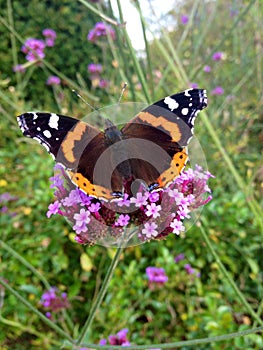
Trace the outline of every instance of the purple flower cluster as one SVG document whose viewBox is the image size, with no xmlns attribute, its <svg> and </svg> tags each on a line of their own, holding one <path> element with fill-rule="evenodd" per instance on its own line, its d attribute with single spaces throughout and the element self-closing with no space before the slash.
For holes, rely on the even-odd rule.
<svg viewBox="0 0 263 350">
<path fill-rule="evenodd" d="M 87 40 L 91 42 L 96 43 L 100 38 L 107 37 L 108 35 L 114 40 L 116 39 L 116 35 L 115 31 L 110 25 L 106 24 L 103 22 L 98 22 L 92 30 L 88 33 Z"/>
<path fill-rule="evenodd" d="M 185 231 L 184 220 L 190 217 L 190 212 L 195 209 L 208 203 L 212 197 L 207 183 L 210 177 L 214 177 L 208 172 L 203 170 L 200 166 L 196 166 L 195 170 L 190 168 L 183 172 L 166 188 L 150 192 L 143 187 L 136 193 L 136 196 L 132 196 L 128 184 L 125 188 L 125 192 L 123 197 L 113 199 L 109 201 L 100 200 L 94 197 L 88 196 L 72 184 L 65 171 L 58 163 L 54 168 L 59 171 L 51 179 L 52 182 L 51 187 L 56 189 L 55 193 L 56 201 L 49 205 L 47 216 L 49 217 L 54 214 L 59 214 L 64 216 L 70 221 L 76 234 L 75 239 L 79 244 L 92 244 L 102 240 L 108 239 L 120 242 L 125 238 L 127 243 L 130 239 L 135 239 L 138 243 L 166 237 L 170 233 L 177 235 Z"/>
<path fill-rule="evenodd" d="M 44 41 L 39 39 L 32 38 L 28 38 L 30 39 L 27 39 L 21 49 L 21 50 L 25 55 L 26 53 L 26 60 L 30 62 L 35 61 L 37 61 L 43 59 L 45 56 L 44 50 L 46 46 Z"/>
<path fill-rule="evenodd" d="M 184 265 L 184 269 L 187 273 L 187 274 L 191 275 L 195 275 L 196 277 L 200 277 L 201 274 L 194 269 L 191 265 L 191 264 L 188 263 Z M 185 259 L 185 255 L 182 253 L 178 254 L 174 259 L 174 260 L 177 264 L 178 263 L 183 260 Z"/>
<path fill-rule="evenodd" d="M 146 274 L 148 278 L 149 282 L 149 287 L 152 288 L 154 284 L 155 285 L 162 285 L 168 281 L 168 278 L 165 273 L 165 270 L 162 268 L 154 267 L 150 266 L 146 268 Z"/>
<path fill-rule="evenodd" d="M 17 215 L 17 213 L 9 210 L 8 205 L 10 202 L 14 202 L 17 201 L 18 197 L 10 194 L 9 192 L 5 192 L 0 195 L 0 213 L 10 215 L 8 216 L 13 217 Z"/>
<path fill-rule="evenodd" d="M 55 31 L 49 28 L 47 28 L 42 31 L 42 33 L 45 39 L 43 41 L 42 39 L 30 38 L 26 39 L 25 43 L 22 45 L 21 50 L 26 56 L 26 60 L 29 62 L 37 63 L 42 60 L 45 56 L 45 48 L 54 46 L 56 37 L 57 35 Z M 15 66 L 14 65 L 13 70 L 15 72 L 25 72 L 25 70 L 28 65 L 29 64 L 19 64 Z"/>
<path fill-rule="evenodd" d="M 107 80 L 102 78 L 101 75 L 103 68 L 101 64 L 90 63 L 87 67 L 87 69 L 90 75 L 90 79 L 92 82 L 92 86 L 94 87 L 98 87 L 103 89 L 108 87 L 109 85 L 109 81 Z"/>
<path fill-rule="evenodd" d="M 47 85 L 56 86 L 57 86 L 61 84 L 61 79 L 59 77 L 55 76 L 49 76 L 46 82 Z"/>
<path fill-rule="evenodd" d="M 99 344 L 102 345 L 108 345 L 106 344 L 109 342 L 110 345 L 115 345 L 124 346 L 129 346 L 132 344 L 128 341 L 127 337 L 128 329 L 126 328 L 121 330 L 115 335 L 111 335 L 108 337 L 108 342 L 107 341 L 107 339 L 104 339 L 100 340 Z"/>
<path fill-rule="evenodd" d="M 43 30 L 42 33 L 45 38 L 45 40 L 46 46 L 51 47 L 53 47 L 55 43 L 55 38 L 56 40 L 57 35 L 55 31 L 49 28 L 47 28 Z"/>
<path fill-rule="evenodd" d="M 44 308 L 48 309 L 48 311 L 46 315 L 49 319 L 51 316 L 51 312 L 56 313 L 60 311 L 69 307 L 70 306 L 69 302 L 67 298 L 67 294 L 65 293 L 60 293 L 56 287 L 51 287 L 48 291 L 43 294 L 41 298 L 41 304 L 42 304 Z"/>
</svg>

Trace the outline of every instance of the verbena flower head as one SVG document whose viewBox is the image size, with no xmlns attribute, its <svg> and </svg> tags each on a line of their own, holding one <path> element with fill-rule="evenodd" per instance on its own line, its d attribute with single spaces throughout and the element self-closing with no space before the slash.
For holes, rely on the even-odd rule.
<svg viewBox="0 0 263 350">
<path fill-rule="evenodd" d="M 181 23 L 185 25 L 188 23 L 189 19 L 190 18 L 186 15 L 182 15 L 181 18 Z"/>
<path fill-rule="evenodd" d="M 162 268 L 154 267 L 150 266 L 146 268 L 146 272 L 150 285 L 154 284 L 153 283 L 162 285 L 169 280 L 165 273 L 165 270 Z"/>
<path fill-rule="evenodd" d="M 45 37 L 45 40 L 46 46 L 50 47 L 54 46 L 55 42 L 55 40 L 57 36 L 56 32 L 53 29 L 47 28 L 43 30 L 42 33 Z"/>
<path fill-rule="evenodd" d="M 212 57 L 213 60 L 216 61 L 222 61 L 220 60 L 224 59 L 225 55 L 223 52 L 219 51 L 217 52 L 215 52 Z"/>
<path fill-rule="evenodd" d="M 105 339 L 100 340 L 99 344 L 102 345 L 107 345 L 107 343 L 109 342 L 110 345 L 128 346 L 132 345 L 131 344 L 128 340 L 127 338 L 127 334 L 129 330 L 126 328 L 121 330 L 115 335 L 110 335 L 107 342 L 107 339 Z"/>
<path fill-rule="evenodd" d="M 109 25 L 103 22 L 98 22 L 92 30 L 88 33 L 87 40 L 94 43 L 98 41 L 99 39 L 107 37 L 109 35 L 114 41 L 116 38 L 116 34 L 114 29 Z"/>
<path fill-rule="evenodd" d="M 90 63 L 87 67 L 88 72 L 92 74 L 97 73 L 95 74 L 99 74 L 101 73 L 103 69 L 101 64 Z"/>
<path fill-rule="evenodd" d="M 61 79 L 59 77 L 55 76 L 49 76 L 46 82 L 47 85 L 60 85 L 61 83 Z"/>
<path fill-rule="evenodd" d="M 21 49 L 22 52 L 26 54 L 26 59 L 31 62 L 32 61 L 40 60 L 44 58 L 45 56 L 44 50 L 46 46 L 45 42 L 42 40 L 37 39 L 33 38 L 28 38 L 30 39 L 27 39 Z"/>
<path fill-rule="evenodd" d="M 62 293 L 55 287 L 51 287 L 50 290 L 49 290 L 44 293 L 43 294 L 41 298 L 41 304 L 42 304 L 44 308 L 48 310 L 46 316 L 50 318 L 51 317 L 51 313 L 57 313 L 62 310 L 68 308 L 69 308 L 70 305 L 66 293 Z"/>
<path fill-rule="evenodd" d="M 20 64 L 17 65 L 16 64 L 13 68 L 14 73 L 15 72 L 19 72 L 24 73 L 26 70 L 25 66 Z"/>
<path fill-rule="evenodd" d="M 207 65 L 205 65 L 204 68 L 204 72 L 208 73 L 211 72 L 211 66 Z"/>
<path fill-rule="evenodd" d="M 216 86 L 211 92 L 212 95 L 223 95 L 224 93 L 224 89 L 220 86 Z"/>
<path fill-rule="evenodd" d="M 63 215 L 71 224 L 76 234 L 75 239 L 79 244 L 92 244 L 96 243 L 121 246 L 142 243 L 147 241 L 165 238 L 168 234 L 175 234 L 177 237 L 185 231 L 184 221 L 190 217 L 191 211 L 208 203 L 212 198 L 210 189 L 207 183 L 212 176 L 208 171 L 204 171 L 200 166 L 183 171 L 168 187 L 154 191 L 149 191 L 142 186 L 134 197 L 128 189 L 122 197 L 113 199 L 108 201 L 89 196 L 73 185 L 62 166 L 56 165 L 55 170 L 60 170 L 51 179 L 52 182 L 51 187 L 55 189 L 55 194 L 56 200 L 49 206 L 47 214 L 48 217 L 55 214 Z"/>
</svg>

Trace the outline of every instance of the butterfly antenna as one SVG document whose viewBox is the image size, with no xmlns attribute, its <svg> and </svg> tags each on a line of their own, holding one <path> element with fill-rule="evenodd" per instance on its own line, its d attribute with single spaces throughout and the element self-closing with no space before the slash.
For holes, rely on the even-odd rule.
<svg viewBox="0 0 263 350">
<path fill-rule="evenodd" d="M 77 91 L 73 89 L 72 91 L 75 95 L 76 93 L 76 96 L 82 100 L 82 102 L 83 102 L 87 105 L 92 109 L 95 111 L 97 111 L 97 109 L 87 102 Z"/>
<path fill-rule="evenodd" d="M 128 86 L 127 82 L 124 82 L 123 86 L 122 87 L 121 93 L 118 101 L 118 104 L 120 104 L 122 98 L 125 90 L 126 90 L 127 84 Z"/>
</svg>

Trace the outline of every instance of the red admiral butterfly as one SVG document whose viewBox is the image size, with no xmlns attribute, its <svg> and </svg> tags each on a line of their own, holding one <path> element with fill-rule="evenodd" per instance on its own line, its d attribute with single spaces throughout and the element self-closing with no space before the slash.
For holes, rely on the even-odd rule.
<svg viewBox="0 0 263 350">
<path fill-rule="evenodd" d="M 188 159 L 187 150 L 187 145 L 193 134 L 194 122 L 197 113 L 207 106 L 207 100 L 206 91 L 201 89 L 188 89 L 183 92 L 169 96 L 149 106 L 140 112 L 119 130 L 110 120 L 105 120 L 106 126 L 104 132 L 84 122 L 70 117 L 52 113 L 28 112 L 17 117 L 19 125 L 24 135 L 35 139 L 46 148 L 56 161 L 64 166 L 73 183 L 88 195 L 106 200 L 122 196 L 124 192 L 129 192 L 134 183 L 144 184 L 149 191 L 167 186 L 175 178 L 181 173 Z"/>
</svg>

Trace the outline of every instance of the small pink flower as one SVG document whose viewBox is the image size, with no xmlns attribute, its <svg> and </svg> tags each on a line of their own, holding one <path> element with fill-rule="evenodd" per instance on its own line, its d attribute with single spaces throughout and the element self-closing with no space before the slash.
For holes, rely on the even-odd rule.
<svg viewBox="0 0 263 350">
<path fill-rule="evenodd" d="M 220 52 L 215 52 L 212 57 L 213 60 L 216 61 L 221 61 L 224 57 L 224 53 L 219 51 Z"/>
<path fill-rule="evenodd" d="M 214 88 L 211 92 L 212 95 L 223 95 L 224 93 L 224 89 L 220 86 L 218 86 Z"/>
<path fill-rule="evenodd" d="M 61 83 L 61 79 L 59 77 L 55 76 L 49 76 L 46 82 L 47 85 L 60 85 Z"/>
</svg>

